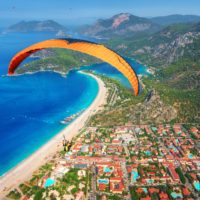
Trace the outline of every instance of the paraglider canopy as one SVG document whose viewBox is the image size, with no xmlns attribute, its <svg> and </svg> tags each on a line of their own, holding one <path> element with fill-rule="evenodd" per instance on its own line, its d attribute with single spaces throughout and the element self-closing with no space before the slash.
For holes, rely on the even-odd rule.
<svg viewBox="0 0 200 200">
<path fill-rule="evenodd" d="M 110 64 L 117 69 L 128 79 L 134 90 L 136 96 L 139 92 L 139 83 L 138 78 L 136 74 L 128 62 L 121 56 L 117 53 L 108 48 L 103 45 L 83 40 L 73 39 L 67 39 L 62 38 L 64 39 L 52 39 L 37 43 L 21 51 L 14 56 L 11 61 L 9 67 L 8 74 L 10 75 L 14 74 L 15 71 L 22 61 L 30 55 L 40 50 L 48 48 L 63 48 L 81 52 L 98 58 Z"/>
</svg>

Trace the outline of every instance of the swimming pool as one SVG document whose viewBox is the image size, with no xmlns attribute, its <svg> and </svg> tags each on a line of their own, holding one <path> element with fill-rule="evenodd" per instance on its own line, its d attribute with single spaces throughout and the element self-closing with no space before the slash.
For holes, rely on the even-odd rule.
<svg viewBox="0 0 200 200">
<path fill-rule="evenodd" d="M 194 185 L 197 191 L 200 191 L 200 182 L 196 181 L 195 180 Z"/>
<path fill-rule="evenodd" d="M 153 179 L 149 179 L 145 181 L 149 184 L 153 184 L 154 182 L 154 180 Z"/>
<path fill-rule="evenodd" d="M 193 158 L 193 154 L 189 153 L 188 156 L 189 159 L 192 159 Z"/>
<path fill-rule="evenodd" d="M 100 184 L 109 184 L 109 179 L 98 179 L 97 183 L 98 182 Z"/>
<path fill-rule="evenodd" d="M 109 173 L 113 171 L 108 167 L 104 167 L 104 171 L 105 173 Z"/>
<path fill-rule="evenodd" d="M 157 129 L 156 127 L 152 127 L 152 129 L 154 132 L 158 130 Z"/>
<path fill-rule="evenodd" d="M 136 181 L 139 177 L 139 175 L 137 171 L 132 171 L 131 174 L 132 174 L 132 178 L 133 182 L 137 182 Z"/>
<path fill-rule="evenodd" d="M 143 188 L 143 190 L 147 195 L 148 191 L 147 188 Z"/>
<path fill-rule="evenodd" d="M 150 151 L 146 151 L 145 153 L 147 156 L 151 156 L 151 152 Z"/>
<path fill-rule="evenodd" d="M 169 147 L 171 150 L 172 148 L 174 152 L 178 152 L 178 149 L 177 151 L 176 147 L 173 146 L 175 145 L 170 145 Z"/>
<path fill-rule="evenodd" d="M 54 185 L 55 184 L 55 180 L 51 178 L 48 178 L 45 183 L 44 186 L 44 188 L 46 188 Z"/>
<path fill-rule="evenodd" d="M 172 191 L 171 196 L 174 198 L 183 198 L 183 195 L 179 193 L 173 192 Z"/>
</svg>

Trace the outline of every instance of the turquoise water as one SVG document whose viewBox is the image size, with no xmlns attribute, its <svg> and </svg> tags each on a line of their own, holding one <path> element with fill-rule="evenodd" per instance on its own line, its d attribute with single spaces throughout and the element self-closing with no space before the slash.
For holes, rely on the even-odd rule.
<svg viewBox="0 0 200 200">
<path fill-rule="evenodd" d="M 200 182 L 196 181 L 195 180 L 194 185 L 197 191 L 200 191 Z"/>
<path fill-rule="evenodd" d="M 183 198 L 182 194 L 177 193 L 173 192 L 172 191 L 171 196 L 176 199 L 177 198 Z"/>
<path fill-rule="evenodd" d="M 98 181 L 99 185 L 100 183 L 105 184 L 109 184 L 109 180 L 107 179 L 98 179 Z"/>
<path fill-rule="evenodd" d="M 46 188 L 54 185 L 55 184 L 55 180 L 51 178 L 48 178 L 45 183 L 44 186 L 44 188 Z"/>
<path fill-rule="evenodd" d="M 173 146 L 175 145 L 170 145 L 169 148 L 174 150 L 174 152 L 178 152 L 178 150 Z"/>
<path fill-rule="evenodd" d="M 154 132 L 158 130 L 157 129 L 156 127 L 152 127 L 152 129 Z"/>
<path fill-rule="evenodd" d="M 147 195 L 148 191 L 147 188 L 143 188 L 143 190 Z"/>
<path fill-rule="evenodd" d="M 98 92 L 98 84 L 92 77 L 79 73 L 76 71 L 71 71 L 65 78 L 60 75 L 52 72 L 42 72 L 30 75 L 15 76 L 11 77 L 5 76 L 0 78 L 0 96 L 1 94 L 0 103 L 0 138 L 1 136 L 0 144 L 0 175 L 2 175 L 26 158 L 57 134 L 60 131 L 67 126 L 60 123 L 64 118 L 87 108 L 94 100 Z"/>
<path fill-rule="evenodd" d="M 153 184 L 154 182 L 154 180 L 152 179 L 150 179 L 148 180 L 147 181 L 148 184 Z"/>
<path fill-rule="evenodd" d="M 105 173 L 110 173 L 112 171 L 109 167 L 105 167 L 104 170 Z"/>
<path fill-rule="evenodd" d="M 0 75 L 7 74 L 7 71 L 9 63 L 12 57 L 19 51 L 34 43 L 44 40 L 55 38 L 55 33 L 40 32 L 36 33 L 37 32 L 31 33 L 10 33 L 4 34 L 0 32 L 0 59 Z M 29 61 L 33 59 L 29 58 L 25 61 Z"/>
<path fill-rule="evenodd" d="M 192 159 L 193 158 L 193 154 L 189 153 L 188 156 L 189 159 Z"/>
<path fill-rule="evenodd" d="M 7 73 L 9 63 L 11 59 L 17 52 L 34 43 L 56 37 L 55 33 L 40 32 L 28 33 L 9 33 L 5 34 L 0 31 L 0 97 L 0 147 L 0 176 L 4 174 L 30 155 L 54 136 L 66 126 L 59 123 L 66 117 L 85 109 L 92 103 L 98 92 L 98 85 L 94 79 L 85 75 L 82 75 L 72 71 L 66 78 L 62 77 L 58 74 L 48 72 L 46 73 L 35 73 L 37 74 L 9 77 L 5 76 Z M 24 61 L 27 62 L 33 60 L 33 58 L 28 58 Z"/>
<path fill-rule="evenodd" d="M 132 172 L 132 176 L 133 182 L 136 182 L 139 177 L 139 175 L 137 171 L 132 171 L 131 174 Z"/>
<path fill-rule="evenodd" d="M 55 38 L 55 33 L 14 33 L 4 34 L 0 33 L 0 59 L 0 86 L 0 143 L 0 176 L 1 176 L 25 159 L 47 142 L 66 126 L 60 123 L 64 118 L 87 108 L 94 100 L 98 92 L 98 84 L 94 79 L 88 76 L 78 73 L 75 70 L 70 72 L 67 77 L 63 77 L 58 74 L 51 72 L 42 72 L 33 74 L 10 77 L 6 76 L 9 63 L 11 59 L 16 53 L 29 45 L 46 39 Z M 100 73 L 119 80 L 128 87 L 130 87 L 128 80 L 114 68 L 104 62 L 103 64 L 94 65 L 90 68 Z M 132 60 L 128 60 L 131 62 L 134 69 L 138 74 L 147 74 L 147 68 L 139 64 Z M 25 62 L 30 62 L 33 58 L 28 58 Z"/>
<path fill-rule="evenodd" d="M 82 67 L 81 69 L 91 70 L 98 74 L 104 75 L 115 79 L 120 81 L 124 86 L 131 89 L 132 88 L 127 78 L 122 75 L 117 69 L 106 63 L 99 63 L 101 64 L 96 64 L 89 66 Z M 147 70 L 148 70 L 148 67 L 146 67 L 143 65 L 138 63 L 134 60 L 133 59 L 125 58 L 129 63 L 137 74 L 140 75 L 144 75 L 148 76 L 149 74 Z"/>
<path fill-rule="evenodd" d="M 147 156 L 151 156 L 152 155 L 150 151 L 145 151 L 145 153 Z"/>
</svg>

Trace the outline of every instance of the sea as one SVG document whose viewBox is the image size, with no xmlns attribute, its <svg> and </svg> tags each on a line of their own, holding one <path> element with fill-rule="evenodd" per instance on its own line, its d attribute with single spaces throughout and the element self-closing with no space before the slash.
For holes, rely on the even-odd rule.
<svg viewBox="0 0 200 200">
<path fill-rule="evenodd" d="M 43 32 L 37 33 L 6 33 L 0 30 L 0 176 L 4 175 L 9 171 L 37 150 L 67 126 L 67 125 L 60 123 L 63 119 L 77 113 L 83 111 L 89 107 L 97 95 L 99 90 L 96 80 L 91 77 L 81 73 L 77 70 L 71 70 L 66 76 L 53 72 L 40 72 L 15 76 L 7 76 L 8 65 L 11 59 L 17 52 L 30 45 L 36 42 L 53 38 L 56 38 L 56 34 Z M 101 74 L 117 79 L 123 83 L 126 87 L 130 87 L 128 81 L 116 70 L 111 66 L 105 63 L 82 67 L 80 70 L 89 69 Z M 146 75 L 148 73 L 146 67 L 130 59 L 128 59 L 137 73 Z M 84 39 L 88 39 L 84 37 L 75 35 L 77 38 Z M 30 62 L 33 58 L 28 58 L 25 62 Z"/>
</svg>

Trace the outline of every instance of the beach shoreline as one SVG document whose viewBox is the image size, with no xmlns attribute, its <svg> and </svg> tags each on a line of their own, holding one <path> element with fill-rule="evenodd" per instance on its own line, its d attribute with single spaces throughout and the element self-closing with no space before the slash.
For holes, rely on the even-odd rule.
<svg viewBox="0 0 200 200">
<path fill-rule="evenodd" d="M 20 184 L 20 183 L 30 179 L 34 171 L 35 171 L 41 166 L 47 162 L 54 154 L 62 149 L 62 140 L 64 135 L 67 140 L 70 140 L 77 135 L 81 129 L 85 126 L 85 124 L 90 117 L 102 108 L 102 106 L 106 104 L 107 90 L 104 83 L 101 79 L 96 76 L 92 74 L 83 72 L 78 72 L 90 76 L 96 80 L 98 84 L 99 90 L 97 95 L 95 99 L 92 103 L 81 115 L 65 128 L 61 131 L 54 137 L 34 153 L 14 168 L 5 174 L 4 176 L 0 177 L 0 197 L 4 197 L 8 192 L 10 190 L 14 188 Z"/>
</svg>

